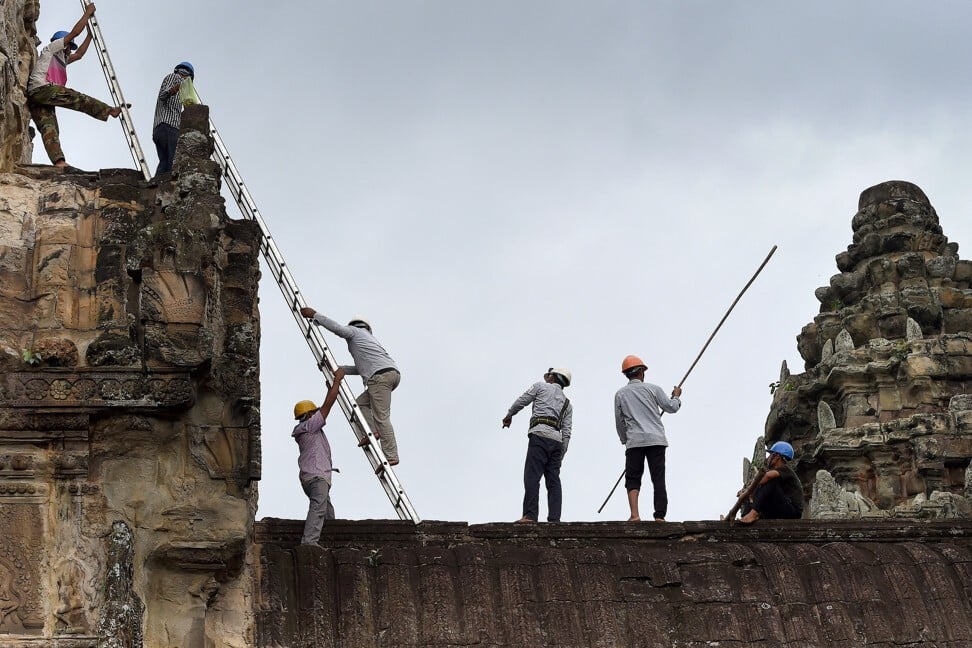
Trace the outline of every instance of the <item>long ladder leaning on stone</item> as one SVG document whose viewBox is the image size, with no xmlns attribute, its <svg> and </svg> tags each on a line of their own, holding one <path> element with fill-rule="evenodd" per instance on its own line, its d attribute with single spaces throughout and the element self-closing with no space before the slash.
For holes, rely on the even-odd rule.
<svg viewBox="0 0 972 648">
<path fill-rule="evenodd" d="M 237 203 L 244 217 L 257 222 L 262 232 L 261 251 L 268 266 L 311 350 L 319 367 L 328 380 L 332 380 L 338 365 L 319 328 L 300 315 L 300 309 L 307 305 L 289 269 L 218 132 L 210 118 L 209 124 L 215 144 L 213 158 L 221 166 L 227 186 Z M 348 385 L 344 382 L 341 387 L 337 401 L 358 438 L 366 438 L 370 441 L 363 450 L 400 519 L 409 519 L 418 524 L 420 519 L 388 462 L 380 446 L 363 417 Z"/>
<path fill-rule="evenodd" d="M 210 117 L 209 124 L 215 147 L 212 157 L 220 167 L 229 190 L 244 217 L 257 223 L 262 233 L 261 252 L 320 369 L 331 382 L 338 365 L 319 328 L 300 315 L 300 309 L 307 305 L 285 261 L 214 124 Z M 342 383 L 338 399 L 341 409 L 358 438 L 367 438 L 370 442 L 362 449 L 399 518 L 417 523 L 421 521 L 372 432 L 364 419 L 347 383 Z M 116 104 L 124 106 L 124 100 L 99 27 L 93 16 L 89 23 L 105 76 Z M 123 107 L 125 134 L 134 159 L 148 181 L 151 175 L 127 110 Z M 86 7 L 89 0 L 81 0 L 81 4 Z"/>
<path fill-rule="evenodd" d="M 121 106 L 121 112 L 119 117 L 125 136 L 135 163 L 141 170 L 146 181 L 152 178 L 151 173 L 138 139 L 131 116 L 106 47 L 96 15 L 92 15 L 88 22 L 98 57 L 106 79 L 114 106 Z M 87 8 L 90 3 L 89 0 L 81 0 L 82 7 Z"/>
</svg>

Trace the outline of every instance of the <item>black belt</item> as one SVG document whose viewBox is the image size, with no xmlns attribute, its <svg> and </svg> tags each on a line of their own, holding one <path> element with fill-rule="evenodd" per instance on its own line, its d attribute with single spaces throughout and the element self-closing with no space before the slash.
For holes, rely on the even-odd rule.
<svg viewBox="0 0 972 648">
<path fill-rule="evenodd" d="M 545 424 L 559 431 L 560 431 L 560 422 L 557 418 L 538 416 L 530 419 L 529 423 L 529 427 L 532 428 L 540 424 Z"/>
<path fill-rule="evenodd" d="M 371 375 L 374 376 L 392 371 L 396 371 L 398 370 L 394 367 L 389 367 L 378 370 Z"/>
</svg>

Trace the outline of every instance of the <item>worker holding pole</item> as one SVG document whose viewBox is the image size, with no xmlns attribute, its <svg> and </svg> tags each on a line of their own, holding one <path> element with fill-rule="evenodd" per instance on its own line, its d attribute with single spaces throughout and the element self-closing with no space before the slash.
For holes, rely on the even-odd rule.
<svg viewBox="0 0 972 648">
<path fill-rule="evenodd" d="M 701 358 L 717 333 L 743 295 L 769 261 L 776 250 L 778 246 L 774 245 L 766 257 L 732 303 L 703 346 L 701 350 L 679 383 L 674 389 L 672 398 L 676 400 L 681 393 L 681 387 Z M 602 504 L 597 511 L 599 514 L 604 508 L 610 499 L 620 483 L 625 477 L 626 473 L 623 471 Z M 632 509 L 632 518 L 637 519 L 636 513 L 636 509 Z M 661 413 L 657 413 L 659 427 L 661 426 L 660 421 Z M 628 357 L 633 358 L 641 364 L 639 360 L 633 356 Z M 665 398 L 663 392 L 661 392 L 662 398 Z M 661 428 L 663 434 L 665 429 Z M 629 491 L 629 502 L 631 497 Z M 624 364 L 621 369 L 624 371 Z M 636 498 L 634 503 L 637 504 Z M 622 440 L 624 443 L 624 436 Z"/>
<path fill-rule="evenodd" d="M 646 366 L 638 356 L 630 355 L 623 359 L 621 371 L 629 379 L 629 383 L 616 392 L 614 405 L 616 429 L 621 442 L 625 447 L 625 483 L 630 511 L 629 521 L 640 521 L 639 499 L 645 463 L 647 463 L 653 489 L 654 521 L 664 521 L 667 512 L 668 502 L 665 480 L 665 452 L 668 444 L 661 418 L 661 412 L 675 413 L 681 408 L 681 387 L 675 386 L 670 398 L 659 386 L 644 382 Z"/>
</svg>

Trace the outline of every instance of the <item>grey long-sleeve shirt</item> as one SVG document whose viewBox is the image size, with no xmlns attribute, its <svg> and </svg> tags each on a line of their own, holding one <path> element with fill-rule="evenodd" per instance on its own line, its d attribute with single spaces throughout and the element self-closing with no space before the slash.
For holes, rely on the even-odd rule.
<svg viewBox="0 0 972 648">
<path fill-rule="evenodd" d="M 331 319 L 320 313 L 316 313 L 313 320 L 316 324 L 323 326 L 328 330 L 342 338 L 346 339 L 349 351 L 355 364 L 351 366 L 343 366 L 346 374 L 351 375 L 360 375 L 365 384 L 377 372 L 383 369 L 392 368 L 398 370 L 397 366 L 384 348 L 371 333 L 365 329 L 343 325 Z"/>
<path fill-rule="evenodd" d="M 560 384 L 540 382 L 533 385 L 513 403 L 508 412 L 508 416 L 512 417 L 527 405 L 533 402 L 532 417 L 546 417 L 557 419 L 567 399 Z M 572 405 L 568 403 L 562 422 L 560 431 L 549 425 L 542 423 L 530 427 L 527 432 L 563 443 L 563 452 L 566 453 L 572 430 Z"/>
<path fill-rule="evenodd" d="M 622 443 L 628 448 L 651 446 L 668 446 L 660 410 L 670 413 L 680 410 L 681 402 L 679 398 L 669 398 L 661 387 L 632 378 L 627 384 L 616 392 L 614 406 L 617 433 Z"/>
</svg>

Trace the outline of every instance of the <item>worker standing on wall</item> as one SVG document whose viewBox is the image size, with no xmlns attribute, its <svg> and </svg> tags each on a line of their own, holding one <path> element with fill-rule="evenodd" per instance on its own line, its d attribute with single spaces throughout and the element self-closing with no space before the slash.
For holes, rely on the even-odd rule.
<svg viewBox="0 0 972 648">
<path fill-rule="evenodd" d="M 668 501 L 665 480 L 665 454 L 668 443 L 661 420 L 661 412 L 675 413 L 681 408 L 681 387 L 675 386 L 670 399 L 659 386 L 644 382 L 646 366 L 638 356 L 628 355 L 622 362 L 622 372 L 630 381 L 616 392 L 614 404 L 617 435 L 625 446 L 625 486 L 628 496 L 630 511 L 629 521 L 640 521 L 639 498 L 644 467 L 647 462 L 653 488 L 654 520 L 663 522 L 667 513 Z"/>
<path fill-rule="evenodd" d="M 80 48 L 73 41 L 85 28 L 89 19 L 96 11 L 93 3 L 86 7 L 83 15 L 71 31 L 58 31 L 52 37 L 50 43 L 41 50 L 28 80 L 27 95 L 30 114 L 37 127 L 50 160 L 57 168 L 66 166 L 65 156 L 60 143 L 55 107 L 63 107 L 81 112 L 106 122 L 109 117 L 119 117 L 121 107 L 112 107 L 98 100 L 66 87 L 67 77 L 67 66 L 83 57 L 92 39 L 90 28 Z"/>
<path fill-rule="evenodd" d="M 335 519 L 334 509 L 330 497 L 333 471 L 331 449 L 327 438 L 323 431 L 327 417 L 337 398 L 344 372 L 338 368 L 320 409 L 311 401 L 306 400 L 295 403 L 294 416 L 298 422 L 292 434 L 300 449 L 298 461 L 299 475 L 302 488 L 309 499 L 309 508 L 305 522 L 301 544 L 318 544 L 325 519 Z"/>
<path fill-rule="evenodd" d="M 190 62 L 184 61 L 176 65 L 173 72 L 164 77 L 157 98 L 153 126 L 152 138 L 155 145 L 159 159 L 159 164 L 156 171 L 156 176 L 171 171 L 177 143 L 183 105 L 180 96 L 180 90 L 186 78 L 194 82 L 194 68 Z"/>
<path fill-rule="evenodd" d="M 739 520 L 740 524 L 749 525 L 760 519 L 798 519 L 802 517 L 804 505 L 803 485 L 789 463 L 794 458 L 794 450 L 790 443 L 778 440 L 768 451 L 767 465 L 768 469 L 761 479 L 749 502 L 744 508 L 744 514 Z M 740 491 L 736 496 L 741 496 L 744 491 Z"/>
<path fill-rule="evenodd" d="M 382 450 L 391 466 L 399 464 L 399 455 L 393 426 L 390 418 L 391 394 L 400 383 L 401 375 L 395 363 L 381 344 L 373 335 L 370 323 L 364 317 L 355 317 L 344 326 L 309 307 L 300 308 L 301 315 L 346 340 L 354 365 L 341 367 L 347 375 L 360 375 L 366 388 L 356 400 L 374 436 L 380 440 Z M 364 446 L 370 442 L 367 438 L 359 438 L 359 445 Z"/>
<path fill-rule="evenodd" d="M 548 522 L 559 522 L 561 517 L 562 499 L 562 488 L 560 478 L 561 463 L 570 439 L 572 427 L 572 406 L 562 390 L 571 384 L 571 372 L 562 368 L 551 368 L 543 375 L 544 381 L 535 383 L 514 402 L 502 420 L 502 428 L 510 427 L 513 416 L 527 405 L 533 403 L 528 432 L 529 442 L 524 468 L 524 494 L 521 523 L 537 522 L 539 518 L 539 484 L 541 475 L 544 479 L 548 498 Z"/>
</svg>

